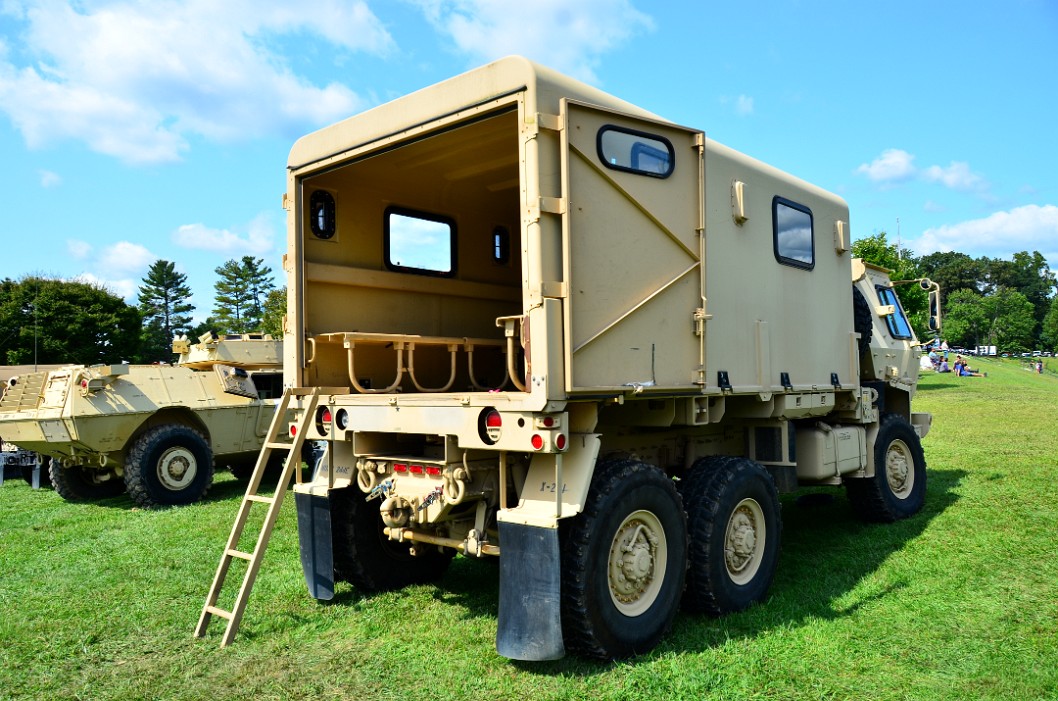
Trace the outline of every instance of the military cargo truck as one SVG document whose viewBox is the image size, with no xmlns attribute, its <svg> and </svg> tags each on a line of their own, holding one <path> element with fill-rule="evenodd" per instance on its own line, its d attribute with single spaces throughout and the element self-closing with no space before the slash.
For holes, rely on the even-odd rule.
<svg viewBox="0 0 1058 701">
<path fill-rule="evenodd" d="M 782 527 L 779 494 L 807 485 L 844 487 L 853 508 L 868 521 L 891 521 L 918 513 L 925 496 L 926 466 L 920 440 L 930 428 L 930 415 L 912 412 L 918 369 L 918 343 L 885 271 L 851 258 L 849 207 L 829 192 L 626 102 L 519 57 L 512 56 L 304 136 L 293 147 L 288 160 L 288 307 L 283 381 L 292 388 L 322 388 L 315 416 L 297 416 L 290 430 L 327 443 L 313 478 L 295 486 L 303 564 L 310 593 L 327 600 L 340 579 L 367 593 L 438 579 L 454 555 L 500 558 L 497 651 L 510 658 L 545 661 L 572 652 L 607 659 L 647 652 L 665 635 L 680 607 L 716 615 L 743 609 L 765 598 L 778 560 Z"/>
<path fill-rule="evenodd" d="M 200 500 L 212 483 L 215 460 L 243 476 L 251 469 L 282 392 L 281 343 L 266 335 L 217 336 L 207 332 L 194 343 L 185 338 L 175 339 L 172 350 L 180 356 L 177 365 L 65 366 L 54 370 L 11 377 L 0 401 L 0 431 L 9 442 L 39 454 L 50 462 L 49 476 L 56 491 L 66 500 L 84 500 L 115 496 L 127 490 L 130 497 L 143 507 L 184 504 Z"/>
</svg>

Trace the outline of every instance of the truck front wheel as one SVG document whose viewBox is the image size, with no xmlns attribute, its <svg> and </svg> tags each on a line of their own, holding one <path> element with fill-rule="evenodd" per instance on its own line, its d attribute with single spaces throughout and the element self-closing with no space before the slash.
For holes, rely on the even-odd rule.
<svg viewBox="0 0 1058 701">
<path fill-rule="evenodd" d="M 65 501 L 90 501 L 117 496 L 125 492 L 125 485 L 117 475 L 110 471 L 91 469 L 80 466 L 62 466 L 58 460 L 52 459 L 49 470 L 50 481 L 55 490 Z"/>
<path fill-rule="evenodd" d="M 846 492 L 857 515 L 865 521 L 876 522 L 891 522 L 912 516 L 924 506 L 926 486 L 926 464 L 920 440 L 912 425 L 898 414 L 883 414 L 874 447 L 875 476 L 868 478 L 850 478 L 845 480 Z"/>
<path fill-rule="evenodd" d="M 771 476 L 761 465 L 749 459 L 720 456 L 705 460 L 716 464 L 692 484 L 693 490 L 687 496 L 688 529 L 690 541 L 688 583 L 683 603 L 687 609 L 717 616 L 742 610 L 765 597 L 774 575 L 780 549 L 781 519 L 778 493 Z"/>
<path fill-rule="evenodd" d="M 454 554 L 451 550 L 440 550 L 427 545 L 418 545 L 419 551 L 413 555 L 409 543 L 402 543 L 391 540 L 383 533 L 384 526 L 377 502 L 368 502 L 365 495 L 354 487 L 331 491 L 331 523 L 335 579 L 347 581 L 363 593 L 398 589 L 406 586 L 439 580 L 444 574 Z"/>
<path fill-rule="evenodd" d="M 562 626 L 565 645 L 581 655 L 602 659 L 622 658 L 650 651 L 668 631 L 677 612 L 685 580 L 687 549 L 686 521 L 681 500 L 671 479 L 655 467 L 632 459 L 618 459 L 598 464 L 582 514 L 562 522 L 560 534 L 562 551 Z"/>
<path fill-rule="evenodd" d="M 181 425 L 165 425 L 152 428 L 136 438 L 128 454 L 125 469 L 125 481 L 130 497 L 141 506 L 148 508 L 156 506 L 183 505 L 196 502 L 204 496 L 212 482 L 214 468 L 212 452 L 205 438 L 197 430 Z"/>
</svg>

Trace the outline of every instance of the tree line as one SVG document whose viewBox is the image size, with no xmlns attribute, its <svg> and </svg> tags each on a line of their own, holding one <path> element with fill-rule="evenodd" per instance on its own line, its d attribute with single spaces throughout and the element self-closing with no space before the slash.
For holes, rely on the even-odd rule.
<svg viewBox="0 0 1058 701">
<path fill-rule="evenodd" d="M 936 281 L 941 288 L 942 337 L 952 346 L 972 347 L 982 345 L 996 346 L 1000 352 L 1020 353 L 1033 350 L 1058 351 L 1058 297 L 1056 293 L 1056 277 L 1041 252 L 1018 252 L 1009 260 L 984 257 L 974 258 L 962 252 L 938 252 L 918 257 L 908 250 L 888 242 L 886 232 L 854 242 L 852 249 L 854 255 L 893 271 L 892 280 L 911 280 L 925 277 Z M 934 336 L 928 328 L 927 294 L 917 285 L 899 285 L 896 289 L 919 337 L 923 339 Z"/>
<path fill-rule="evenodd" d="M 275 286 L 272 271 L 262 259 L 243 255 L 216 268 L 215 297 L 211 315 L 203 322 L 194 324 L 192 314 L 197 308 L 189 302 L 191 291 L 185 275 L 177 271 L 174 262 L 159 259 L 153 263 L 139 285 L 136 305 L 131 305 L 99 284 L 34 276 L 0 280 L 0 365 L 52 364 L 147 363 L 172 361 L 171 343 L 175 336 L 184 335 L 194 339 L 209 331 L 221 334 L 267 332 L 278 338 L 282 336 L 282 318 L 286 310 L 286 290 Z"/>
</svg>

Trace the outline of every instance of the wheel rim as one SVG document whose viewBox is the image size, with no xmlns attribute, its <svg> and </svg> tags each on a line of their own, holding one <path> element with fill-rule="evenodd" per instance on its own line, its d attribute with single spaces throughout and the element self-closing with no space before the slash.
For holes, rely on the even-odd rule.
<svg viewBox="0 0 1058 701">
<path fill-rule="evenodd" d="M 763 559 L 767 536 L 765 518 L 760 504 L 752 498 L 746 498 L 739 502 L 729 517 L 724 537 L 725 564 L 728 575 L 734 583 L 741 585 L 748 583 L 756 574 Z"/>
<path fill-rule="evenodd" d="M 628 515 L 617 529 L 610 548 L 608 564 L 608 582 L 611 599 L 621 613 L 630 617 L 638 616 L 647 611 L 657 598 L 664 582 L 668 552 L 667 541 L 661 522 L 652 512 L 641 510 Z"/>
<path fill-rule="evenodd" d="M 170 490 L 180 490 L 188 486 L 194 479 L 197 473 L 197 461 L 193 453 L 185 447 L 176 446 L 166 450 L 159 459 L 157 472 L 159 480 L 164 487 Z"/>
<path fill-rule="evenodd" d="M 886 479 L 893 494 L 900 499 L 908 498 L 914 486 L 914 480 L 913 459 L 909 447 L 901 440 L 894 440 L 889 444 L 886 455 Z"/>
</svg>

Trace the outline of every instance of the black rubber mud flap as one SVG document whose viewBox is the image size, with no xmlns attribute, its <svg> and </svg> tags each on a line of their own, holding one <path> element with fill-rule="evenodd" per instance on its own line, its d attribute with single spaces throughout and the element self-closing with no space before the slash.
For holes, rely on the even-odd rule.
<svg viewBox="0 0 1058 701">
<path fill-rule="evenodd" d="M 561 625 L 560 574 L 560 549 L 557 529 L 500 522 L 499 527 L 500 549 L 500 590 L 496 646 L 499 654 L 511 659 L 530 661 L 556 660 L 565 656 Z"/>
<path fill-rule="evenodd" d="M 330 504 L 329 497 L 296 492 L 294 496 L 296 501 L 301 564 L 308 589 L 311 596 L 319 600 L 331 600 L 334 596 L 334 572 Z"/>
</svg>

